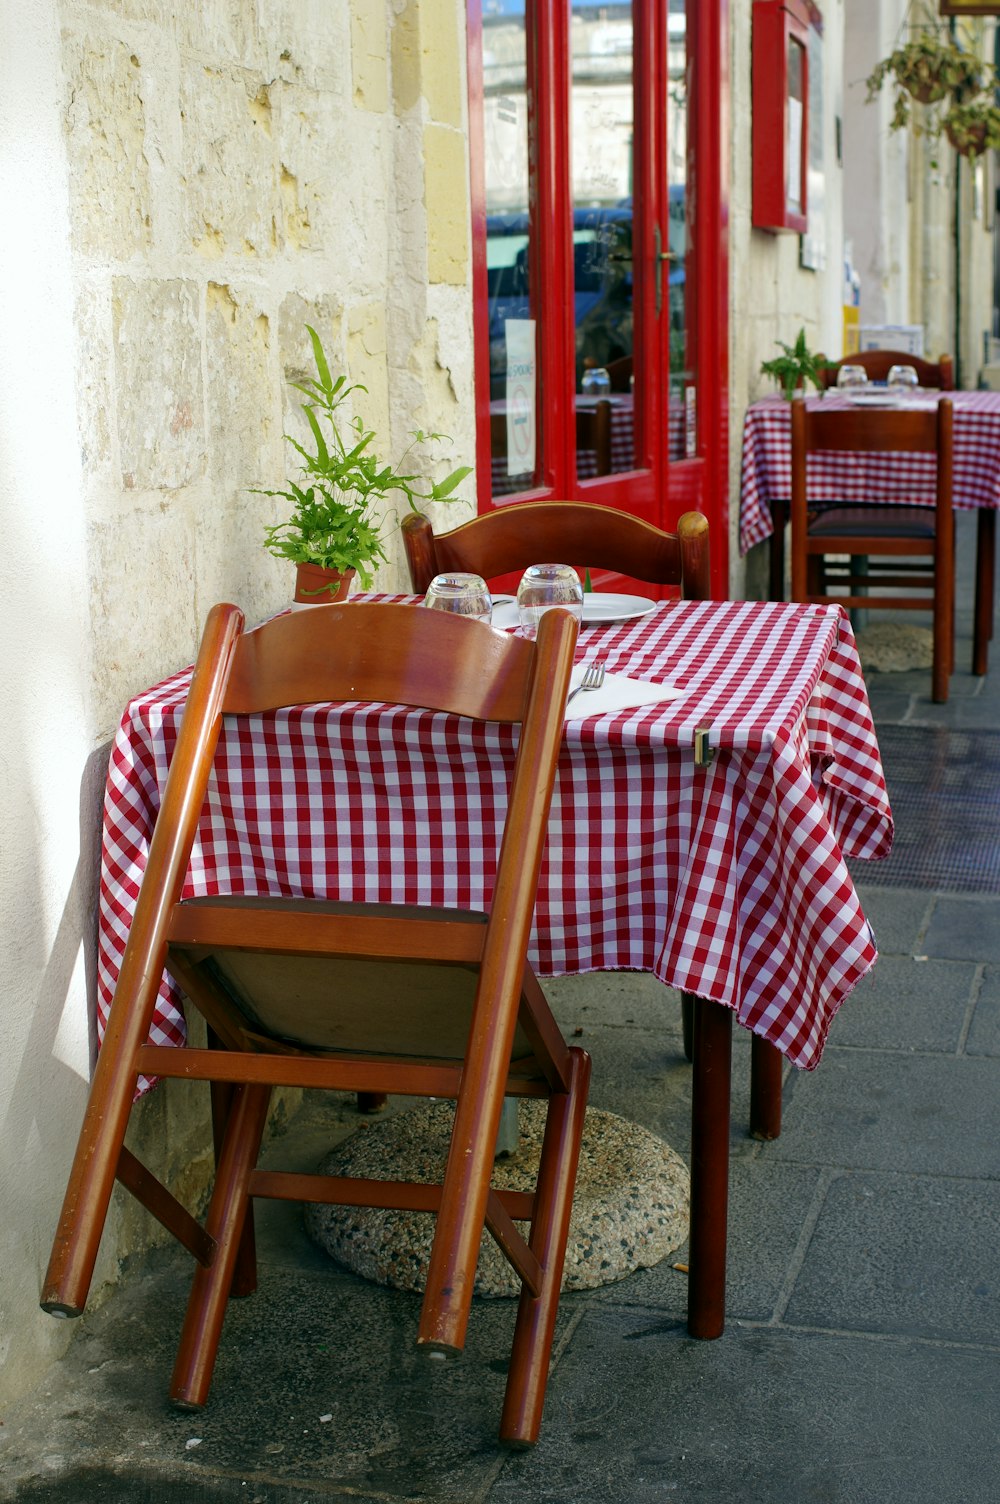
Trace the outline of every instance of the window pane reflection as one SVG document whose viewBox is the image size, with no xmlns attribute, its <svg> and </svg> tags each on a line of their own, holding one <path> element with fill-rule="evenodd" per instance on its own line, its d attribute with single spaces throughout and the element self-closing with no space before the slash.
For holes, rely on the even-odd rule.
<svg viewBox="0 0 1000 1504">
<path fill-rule="evenodd" d="M 633 11 L 631 0 L 596 5 L 585 0 L 570 0 L 571 76 L 571 131 L 574 291 L 578 425 L 577 477 L 634 469 L 634 362 L 633 171 L 634 138 Z M 610 446 L 588 431 L 589 415 L 602 400 L 610 401 Z"/>
<path fill-rule="evenodd" d="M 495 7 L 493 15 L 486 4 L 483 19 L 484 128 L 491 419 L 491 451 L 494 494 L 525 490 L 538 482 L 540 455 L 538 408 L 530 373 L 537 365 L 536 313 L 530 287 L 531 228 L 529 222 L 527 80 L 525 15 Z"/>
</svg>

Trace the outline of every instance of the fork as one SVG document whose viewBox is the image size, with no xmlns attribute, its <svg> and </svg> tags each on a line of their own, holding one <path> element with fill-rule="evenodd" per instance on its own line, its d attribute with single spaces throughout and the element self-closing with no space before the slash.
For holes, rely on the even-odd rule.
<svg viewBox="0 0 1000 1504">
<path fill-rule="evenodd" d="M 585 671 L 579 684 L 571 690 L 566 701 L 567 705 L 581 690 L 586 691 L 597 690 L 602 686 L 605 676 L 605 660 L 598 660 L 587 665 Z"/>
</svg>

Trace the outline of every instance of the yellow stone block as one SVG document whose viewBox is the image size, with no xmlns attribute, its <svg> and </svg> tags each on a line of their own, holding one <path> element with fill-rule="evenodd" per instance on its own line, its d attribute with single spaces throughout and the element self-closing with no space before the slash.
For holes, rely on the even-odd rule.
<svg viewBox="0 0 1000 1504">
<path fill-rule="evenodd" d="M 351 41 L 354 103 L 357 107 L 377 113 L 386 113 L 389 107 L 389 97 L 387 71 L 387 42 L 385 8 L 383 0 L 351 0 Z"/>
<path fill-rule="evenodd" d="M 463 56 L 464 36 L 460 36 L 458 24 L 459 5 L 456 0 L 409 0 L 395 20 L 392 41 L 393 82 L 395 110 L 400 116 L 410 111 L 421 97 L 426 101 L 430 119 L 459 128 L 463 122 Z"/>
<path fill-rule="evenodd" d="M 425 201 L 427 224 L 427 257 L 428 279 L 431 283 L 465 284 L 468 280 L 470 259 L 468 183 L 464 136 L 457 132 L 438 125 L 428 125 L 424 131 Z"/>
</svg>

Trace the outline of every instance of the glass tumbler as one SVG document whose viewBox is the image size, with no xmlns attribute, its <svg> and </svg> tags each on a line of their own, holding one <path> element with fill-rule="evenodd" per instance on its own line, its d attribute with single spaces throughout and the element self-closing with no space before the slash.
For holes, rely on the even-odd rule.
<svg viewBox="0 0 1000 1504">
<path fill-rule="evenodd" d="M 577 573 L 570 565 L 551 563 L 530 565 L 520 580 L 517 596 L 520 624 L 526 636 L 533 639 L 537 635 L 538 622 L 546 610 L 556 606 L 568 609 L 580 623 L 583 613 L 583 586 Z"/>
<path fill-rule="evenodd" d="M 918 374 L 913 366 L 902 364 L 895 364 L 889 370 L 887 380 L 887 387 L 902 395 L 915 390 L 919 384 Z"/>
<path fill-rule="evenodd" d="M 856 364 L 845 364 L 840 367 L 837 377 L 837 389 L 848 389 L 866 386 L 868 382 L 868 377 L 864 367 Z"/>
<path fill-rule="evenodd" d="M 611 390 L 611 384 L 609 372 L 603 367 L 592 367 L 586 369 L 583 373 L 581 381 L 581 390 L 584 395 L 600 398 L 608 396 Z"/>
<path fill-rule="evenodd" d="M 490 622 L 492 618 L 492 598 L 485 579 L 472 573 L 456 572 L 436 575 L 431 581 L 425 594 L 423 606 Z"/>
</svg>

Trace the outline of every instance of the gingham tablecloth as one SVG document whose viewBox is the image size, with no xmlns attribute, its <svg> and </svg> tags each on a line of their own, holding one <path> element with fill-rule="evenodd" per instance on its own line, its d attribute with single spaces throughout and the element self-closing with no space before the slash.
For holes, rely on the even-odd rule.
<svg viewBox="0 0 1000 1504">
<path fill-rule="evenodd" d="M 719 1003 L 805 1069 L 817 1065 L 834 1012 L 877 957 L 875 945 L 843 857 L 878 858 L 889 853 L 893 824 L 852 630 L 841 608 L 762 603 L 672 602 L 636 622 L 582 632 L 577 657 L 606 656 L 608 670 L 675 684 L 685 692 L 675 701 L 567 723 L 535 916 L 531 957 L 542 975 L 635 968 Z M 357 703 L 292 709 L 226 724 L 183 895 L 228 892 L 487 907 L 515 742 L 514 730 L 401 707 Z M 190 678 L 188 669 L 131 701 L 114 742 L 106 794 L 99 924 L 99 1025 L 103 1032 Z M 186 1033 L 177 991 L 165 976 L 150 1040 L 182 1045 Z M 429 843 L 422 814 L 430 806 L 444 808 L 453 839 Z M 716 754 L 708 767 L 693 763 L 693 732 L 707 723 Z"/>
<path fill-rule="evenodd" d="M 741 553 L 772 535 L 771 502 L 791 497 L 790 435 L 790 405 L 778 395 L 753 402 L 746 413 L 743 437 L 741 479 L 740 543 Z M 809 471 L 809 500 L 879 501 L 934 502 L 934 456 L 896 454 L 813 456 Z M 945 394 L 953 401 L 953 505 L 962 510 L 1000 507 L 1000 392 L 956 391 Z M 821 398 L 806 399 L 811 406 L 821 399 L 824 408 L 850 408 L 850 400 L 832 391 Z M 908 400 L 935 404 L 936 394 Z"/>
</svg>

